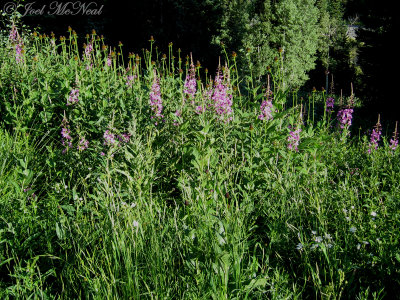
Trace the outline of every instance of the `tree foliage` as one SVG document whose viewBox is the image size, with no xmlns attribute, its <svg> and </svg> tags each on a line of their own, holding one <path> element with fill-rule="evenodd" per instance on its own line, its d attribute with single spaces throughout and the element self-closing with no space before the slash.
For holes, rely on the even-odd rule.
<svg viewBox="0 0 400 300">
<path fill-rule="evenodd" d="M 307 72 L 315 66 L 318 43 L 321 34 L 318 22 L 319 11 L 314 0 L 292 0 L 270 1 L 250 1 L 234 0 L 224 2 L 223 14 L 219 31 L 214 38 L 214 43 L 224 42 L 228 49 L 243 52 L 249 52 L 255 75 L 260 76 L 267 74 L 267 67 L 273 65 L 279 49 L 283 50 L 283 67 L 282 71 L 287 85 L 298 87 L 308 79 Z M 243 61 L 240 68 L 244 69 L 247 67 Z"/>
</svg>

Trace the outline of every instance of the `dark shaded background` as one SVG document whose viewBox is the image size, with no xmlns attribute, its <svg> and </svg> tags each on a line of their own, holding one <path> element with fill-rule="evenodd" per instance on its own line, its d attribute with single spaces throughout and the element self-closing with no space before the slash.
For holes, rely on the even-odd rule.
<svg viewBox="0 0 400 300">
<path fill-rule="evenodd" d="M 80 1 L 87 4 L 92 2 L 97 4 L 91 7 L 103 7 L 101 16 L 89 16 L 83 15 L 67 16 L 59 15 L 55 16 L 47 15 L 27 16 L 23 18 L 24 23 L 33 27 L 40 26 L 42 32 L 47 33 L 54 32 L 56 36 L 67 35 L 67 29 L 70 25 L 77 33 L 83 44 L 85 35 L 95 29 L 98 34 L 104 35 L 107 44 L 115 47 L 120 40 L 124 46 L 122 50 L 126 53 L 131 52 L 141 54 L 143 48 L 149 48 L 150 44 L 148 40 L 152 35 L 156 41 L 155 46 L 157 46 L 160 52 L 168 52 L 168 43 L 172 42 L 175 51 L 180 47 L 184 56 L 192 52 L 195 60 L 199 60 L 206 67 L 212 68 L 216 67 L 220 49 L 210 43 L 212 36 L 215 32 L 221 8 L 203 1 L 182 0 L 178 1 L 160 0 L 136 1 L 96 0 L 92 1 Z M 52 1 L 36 1 L 34 6 L 39 8 L 45 5 L 49 6 Z M 69 1 L 58 1 L 65 3 Z"/>
</svg>

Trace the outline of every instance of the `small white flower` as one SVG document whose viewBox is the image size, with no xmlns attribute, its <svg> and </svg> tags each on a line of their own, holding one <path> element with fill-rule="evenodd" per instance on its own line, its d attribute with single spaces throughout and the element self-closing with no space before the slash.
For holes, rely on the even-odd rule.
<svg viewBox="0 0 400 300">
<path fill-rule="evenodd" d="M 314 235 L 318 234 L 317 233 L 317 232 L 313 230 L 313 231 L 310 232 Z"/>
<path fill-rule="evenodd" d="M 330 243 L 329 243 L 326 245 L 328 249 L 332 248 L 334 246 Z"/>
<path fill-rule="evenodd" d="M 312 250 L 318 248 L 319 244 L 313 244 L 311 247 Z"/>
<path fill-rule="evenodd" d="M 377 213 L 373 211 L 371 212 L 371 216 L 376 217 L 377 215 Z"/>
<path fill-rule="evenodd" d="M 130 207 L 132 208 L 136 207 L 136 203 L 131 203 Z"/>
<path fill-rule="evenodd" d="M 358 243 L 356 247 L 357 247 L 357 250 L 360 250 L 361 246 L 359 243 Z"/>
<path fill-rule="evenodd" d="M 333 239 L 332 238 L 330 234 L 325 234 L 324 238 L 325 236 L 325 239 L 329 240 Z"/>
<path fill-rule="evenodd" d="M 320 236 L 319 236 L 315 238 L 315 240 L 317 243 L 321 243 L 323 240 L 324 239 Z"/>
<path fill-rule="evenodd" d="M 352 227 L 348 230 L 352 233 L 354 233 L 358 230 L 354 227 Z"/>
<path fill-rule="evenodd" d="M 299 243 L 296 247 L 297 250 L 302 250 L 303 248 L 303 244 L 301 243 Z"/>
<path fill-rule="evenodd" d="M 123 206 L 127 206 L 127 203 L 126 202 L 122 202 L 121 205 Z"/>
<path fill-rule="evenodd" d="M 352 206 L 351 205 L 351 209 L 354 209 L 356 207 Z"/>
<path fill-rule="evenodd" d="M 365 245 L 368 245 L 370 243 L 367 241 L 363 241 L 364 246 Z"/>
<path fill-rule="evenodd" d="M 138 221 L 134 220 L 132 224 L 134 227 L 138 227 L 139 225 Z"/>
<path fill-rule="evenodd" d="M 348 221 L 351 221 L 351 218 L 350 217 L 346 217 L 347 222 Z"/>
<path fill-rule="evenodd" d="M 347 213 L 347 209 L 343 208 L 343 212 L 346 214 Z"/>
</svg>

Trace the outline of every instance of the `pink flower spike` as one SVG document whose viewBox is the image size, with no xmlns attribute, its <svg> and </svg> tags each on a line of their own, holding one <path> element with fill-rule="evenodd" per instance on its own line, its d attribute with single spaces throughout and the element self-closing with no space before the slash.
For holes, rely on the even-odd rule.
<svg viewBox="0 0 400 300">
<path fill-rule="evenodd" d="M 326 111 L 329 113 L 333 111 L 334 107 L 334 100 L 335 102 L 334 98 L 330 97 L 326 99 Z"/>
<path fill-rule="evenodd" d="M 193 60 L 190 66 L 190 70 L 185 80 L 184 87 L 184 94 L 189 96 L 189 98 L 193 99 L 195 96 L 197 88 L 197 84 L 195 76 L 195 68 L 193 62 Z"/>
<path fill-rule="evenodd" d="M 152 118 L 156 117 L 157 118 L 163 118 L 162 112 L 163 108 L 160 89 L 159 80 L 157 77 L 156 71 L 154 69 L 154 80 L 151 88 L 150 95 L 149 103 L 152 111 L 155 113 L 155 116 L 152 116 Z M 158 124 L 156 121 L 156 125 Z"/>
<path fill-rule="evenodd" d="M 288 149 L 291 150 L 298 152 L 298 147 L 300 139 L 300 132 L 302 131 L 301 128 L 298 128 L 290 132 L 288 137 L 287 140 L 289 144 L 288 145 Z"/>
<path fill-rule="evenodd" d="M 266 121 L 273 119 L 272 114 L 272 110 L 273 106 L 272 104 L 272 100 L 266 100 L 268 101 L 263 101 L 260 107 L 261 113 L 258 117 L 261 120 L 268 120 Z"/>
<path fill-rule="evenodd" d="M 370 142 L 368 151 L 369 155 L 372 151 L 373 150 L 377 150 L 379 141 L 380 141 L 381 135 L 381 130 L 380 117 L 378 114 L 378 121 L 371 133 Z"/>
<path fill-rule="evenodd" d="M 233 119 L 232 114 L 233 113 L 232 106 L 233 102 L 232 101 L 232 95 L 229 90 L 229 73 L 226 73 L 226 82 L 225 84 L 220 69 L 218 69 L 215 79 L 214 90 L 212 98 L 214 102 L 214 108 L 217 115 L 219 115 L 220 119 L 225 121 L 227 123 Z"/>
<path fill-rule="evenodd" d="M 353 110 L 354 109 L 348 108 L 344 109 L 340 109 L 337 116 L 338 118 L 339 124 L 341 129 L 347 128 L 347 129 L 351 126 L 352 122 L 352 118 Z"/>
<path fill-rule="evenodd" d="M 79 89 L 72 89 L 70 93 L 69 97 L 67 101 L 67 105 L 71 105 L 77 103 L 79 100 Z"/>
<path fill-rule="evenodd" d="M 106 130 L 103 135 L 104 140 L 104 145 L 111 146 L 115 145 L 117 143 L 116 138 L 116 137 L 110 130 Z"/>
<path fill-rule="evenodd" d="M 396 122 L 395 129 L 392 139 L 390 141 L 390 146 L 389 146 L 392 151 L 395 151 L 397 149 L 398 145 L 398 135 L 397 128 L 398 122 Z"/>
</svg>

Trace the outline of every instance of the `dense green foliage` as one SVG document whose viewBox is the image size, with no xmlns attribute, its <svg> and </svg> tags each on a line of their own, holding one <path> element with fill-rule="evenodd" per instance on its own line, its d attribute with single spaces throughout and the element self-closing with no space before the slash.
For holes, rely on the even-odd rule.
<svg viewBox="0 0 400 300">
<path fill-rule="evenodd" d="M 327 298 L 380 298 L 394 296 L 399 287 L 400 258 L 399 245 L 400 151 L 391 149 L 386 137 L 373 151 L 367 136 L 349 136 L 349 125 L 337 129 L 336 111 L 344 109 L 345 99 L 329 111 L 325 93 L 312 92 L 306 100 L 290 94 L 284 84 L 285 73 L 270 73 L 270 86 L 261 87 L 254 76 L 241 76 L 233 59 L 220 69 L 225 77 L 195 81 L 196 93 L 188 92 L 188 78 L 192 77 L 190 59 L 185 63 L 170 44 L 166 57 L 153 48 L 153 41 L 142 57 L 130 55 L 125 62 L 120 54 L 110 50 L 94 32 L 88 36 L 84 53 L 78 50 L 77 37 L 71 30 L 68 37 L 60 40 L 45 35 L 25 34 L 12 38 L 4 35 L 0 49 L 0 121 L 0 298 L 182 299 Z M 271 117 L 260 118 L 260 105 L 272 100 Z M 221 114 L 216 102 L 232 96 L 232 103 Z M 200 66 L 194 69 L 199 78 L 206 74 Z M 289 145 L 298 138 L 299 146 Z"/>
<path fill-rule="evenodd" d="M 314 0 L 307 0 L 259 1 L 236 1 L 226 1 L 220 32 L 216 40 L 226 43 L 230 50 L 236 49 L 244 53 L 249 52 L 248 57 L 254 64 L 253 75 L 258 76 L 267 74 L 267 67 L 272 66 L 279 47 L 283 52 L 284 60 L 280 70 L 285 85 L 298 88 L 308 79 L 307 72 L 313 68 L 315 64 L 317 48 L 321 33 L 318 25 L 319 11 Z M 244 63 L 241 69 L 247 68 L 248 64 Z"/>
</svg>

